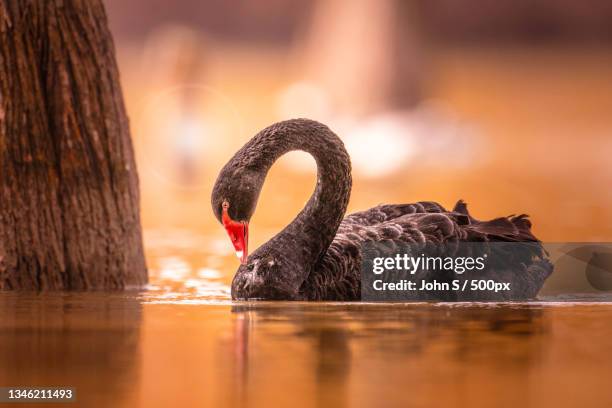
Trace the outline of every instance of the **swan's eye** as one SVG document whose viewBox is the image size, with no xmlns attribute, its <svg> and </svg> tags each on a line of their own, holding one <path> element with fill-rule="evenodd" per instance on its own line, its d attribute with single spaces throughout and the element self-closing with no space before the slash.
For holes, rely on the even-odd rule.
<svg viewBox="0 0 612 408">
<path fill-rule="evenodd" d="M 248 265 L 247 265 L 246 269 L 249 271 L 253 271 L 255 266 L 255 265 L 256 264 L 252 263 Z"/>
</svg>

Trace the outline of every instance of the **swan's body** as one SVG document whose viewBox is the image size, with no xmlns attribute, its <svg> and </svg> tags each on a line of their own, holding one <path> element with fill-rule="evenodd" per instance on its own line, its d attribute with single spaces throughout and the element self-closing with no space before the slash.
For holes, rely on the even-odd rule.
<svg viewBox="0 0 612 408">
<path fill-rule="evenodd" d="M 524 299 L 534 297 L 552 270 L 552 266 L 545 258 L 545 253 L 538 241 L 530 232 L 531 225 L 526 216 L 510 217 L 481 222 L 470 216 L 464 203 L 460 201 L 451 212 L 436 203 L 422 202 L 413 204 L 381 205 L 365 211 L 352 214 L 343 219 L 351 191 L 350 159 L 340 139 L 324 125 L 311 120 L 297 119 L 275 124 L 263 130 L 240 149 L 222 170 L 214 187 L 212 198 L 213 210 L 230 235 L 237 251 L 243 251 L 242 263 L 232 282 L 232 295 L 233 299 L 324 300 L 359 300 L 361 295 L 361 268 L 364 244 L 390 242 L 427 242 L 444 244 L 462 241 L 492 242 L 496 241 L 533 243 L 529 250 L 492 273 L 503 275 L 506 281 L 512 281 L 512 290 L 501 295 L 505 299 Z M 247 258 L 248 222 L 255 209 L 258 196 L 268 171 L 277 158 L 290 150 L 303 150 L 313 155 L 318 165 L 318 177 L 315 191 L 305 207 L 288 226 Z M 441 300 L 462 300 L 462 294 L 452 292 Z"/>
</svg>

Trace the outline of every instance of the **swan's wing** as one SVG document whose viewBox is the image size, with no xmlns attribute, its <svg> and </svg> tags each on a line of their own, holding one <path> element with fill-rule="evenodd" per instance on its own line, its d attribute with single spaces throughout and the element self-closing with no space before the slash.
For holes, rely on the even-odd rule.
<svg viewBox="0 0 612 408">
<path fill-rule="evenodd" d="M 507 293 L 508 298 L 523 298 L 535 296 L 544 281 L 552 271 L 552 266 L 546 258 L 546 253 L 537 239 L 531 232 L 531 224 L 525 215 L 498 218 L 490 221 L 479 221 L 470 216 L 464 203 L 459 202 L 453 212 L 412 212 L 381 222 L 367 224 L 363 219 L 375 219 L 354 215 L 367 214 L 390 213 L 389 207 L 383 206 L 347 217 L 323 259 L 305 282 L 304 291 L 309 299 L 331 299 L 358 300 L 360 295 L 362 252 L 364 243 L 374 244 L 382 252 L 376 256 L 390 255 L 398 251 L 398 245 L 425 242 L 444 244 L 459 242 L 530 242 L 534 245 L 525 245 L 525 250 L 510 257 L 506 254 L 491 254 L 501 263 L 489 274 L 513 282 L 513 293 Z M 413 211 L 408 206 L 406 211 Z M 493 252 L 497 248 L 492 246 Z"/>
<path fill-rule="evenodd" d="M 505 241 L 512 242 L 539 241 L 531 232 L 531 223 L 525 213 L 517 216 L 502 217 L 487 221 L 481 221 L 476 219 L 469 214 L 466 203 L 459 199 L 451 213 L 439 204 L 434 202 L 419 202 L 410 204 L 388 205 L 380 205 L 367 210 L 351 214 L 344 219 L 337 234 L 347 234 L 363 229 L 360 227 L 373 227 L 363 231 L 370 231 L 369 238 L 376 239 L 371 233 L 379 234 L 383 238 L 390 234 L 394 227 L 403 229 L 405 234 L 400 234 L 397 238 L 401 240 L 405 239 L 412 240 L 414 231 L 427 232 L 434 235 L 421 237 L 427 241 L 442 242 L 449 240 L 480 241 Z M 427 214 L 439 214 L 428 218 Z"/>
<path fill-rule="evenodd" d="M 352 214 L 343 221 L 337 234 L 322 260 L 309 275 L 302 288 L 304 297 L 313 300 L 361 300 L 361 267 L 363 256 L 363 246 L 370 243 L 381 252 L 375 256 L 390 256 L 399 250 L 399 245 L 407 243 L 430 242 L 440 242 L 462 234 L 458 228 L 456 219 L 468 220 L 464 216 L 435 210 L 443 209 L 438 205 L 425 207 L 419 203 L 403 206 L 381 206 L 359 213 Z M 377 220 L 385 216 L 389 219 L 378 223 Z M 403 215 L 393 217 L 392 214 L 403 211 Z M 433 212 L 425 212 L 425 208 L 432 208 Z"/>
<path fill-rule="evenodd" d="M 386 204 L 377 206 L 364 211 L 356 212 L 349 215 L 344 219 L 340 227 L 340 233 L 346 226 L 350 230 L 350 225 L 355 225 L 370 226 L 390 221 L 408 214 L 425 213 L 442 213 L 447 211 L 440 204 L 433 202 L 424 202 L 405 204 Z"/>
</svg>

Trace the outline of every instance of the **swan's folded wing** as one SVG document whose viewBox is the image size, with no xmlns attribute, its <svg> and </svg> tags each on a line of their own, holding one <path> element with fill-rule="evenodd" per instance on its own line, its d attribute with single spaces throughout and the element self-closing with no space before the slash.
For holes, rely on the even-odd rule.
<svg viewBox="0 0 612 408">
<path fill-rule="evenodd" d="M 398 244 L 405 243 L 444 242 L 459 232 L 456 219 L 463 219 L 463 215 L 438 211 L 444 209 L 436 204 L 430 205 L 417 204 L 403 206 L 404 214 L 398 217 L 391 217 L 390 214 L 400 206 L 382 206 L 360 213 L 356 213 L 344 220 L 340 230 L 323 258 L 310 274 L 302 288 L 305 298 L 320 300 L 332 300 L 336 299 L 353 300 L 360 300 L 361 270 L 364 243 L 375 244 L 384 256 L 393 254 L 399 249 Z M 373 222 L 372 216 L 383 217 L 379 213 L 386 214 L 391 219 L 381 222 Z M 370 225 L 362 221 L 370 215 Z M 424 212 L 428 208 L 432 212 Z M 421 212 L 411 212 L 416 209 Z"/>
<path fill-rule="evenodd" d="M 552 267 L 541 244 L 530 230 L 531 224 L 525 215 L 499 218 L 489 221 L 479 221 L 468 215 L 466 208 L 456 212 L 426 211 L 409 213 L 413 210 L 408 205 L 403 208 L 406 213 L 398 217 L 390 216 L 400 206 L 382 206 L 347 217 L 323 259 L 311 274 L 304 288 L 312 299 L 348 299 L 357 300 L 360 296 L 360 277 L 364 243 L 374 243 L 384 257 L 398 250 L 398 245 L 417 243 L 440 244 L 440 248 L 452 251 L 452 243 L 465 242 L 528 242 L 524 249 L 510 256 L 504 253 L 495 253 L 504 247 L 491 246 L 493 258 L 500 262 L 488 273 L 514 282 L 512 292 L 504 295 L 509 299 L 533 297 L 551 272 Z M 390 217 L 387 221 L 375 222 L 377 216 L 380 220 L 384 216 Z M 463 249 L 478 248 L 463 245 Z M 435 211 L 437 207 L 427 207 Z"/>
<path fill-rule="evenodd" d="M 343 227 L 352 225 L 371 226 L 390 221 L 409 214 L 428 213 L 442 213 L 447 211 L 440 204 L 433 202 L 428 202 L 425 201 L 421 202 L 406 204 L 385 204 L 374 207 L 367 210 L 353 213 L 347 216 L 343 221 L 340 227 L 339 233 L 343 232 Z"/>
</svg>

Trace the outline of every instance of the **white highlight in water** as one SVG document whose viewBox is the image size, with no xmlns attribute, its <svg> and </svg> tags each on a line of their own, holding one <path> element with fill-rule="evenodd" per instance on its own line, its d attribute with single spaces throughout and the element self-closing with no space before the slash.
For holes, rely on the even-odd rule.
<svg viewBox="0 0 612 408">
<path fill-rule="evenodd" d="M 205 279 L 217 279 L 221 278 L 221 274 L 218 270 L 210 268 L 200 268 L 197 273 L 198 277 Z"/>
</svg>

